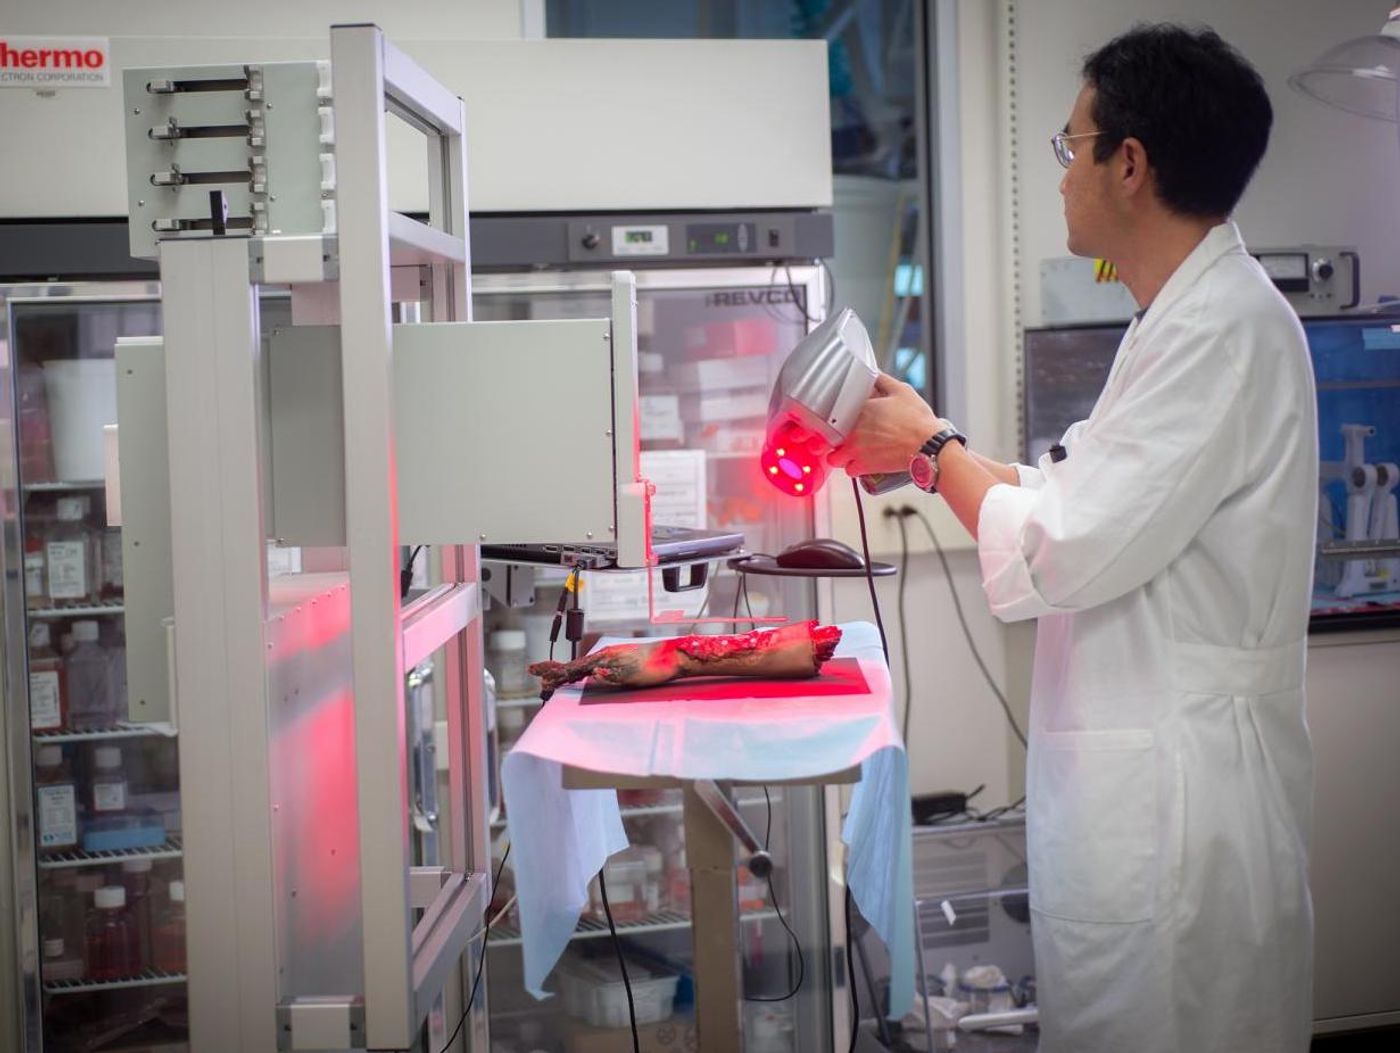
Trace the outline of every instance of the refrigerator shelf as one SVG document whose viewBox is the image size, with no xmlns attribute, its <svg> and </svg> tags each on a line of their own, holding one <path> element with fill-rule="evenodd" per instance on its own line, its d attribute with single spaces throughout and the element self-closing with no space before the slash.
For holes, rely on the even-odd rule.
<svg viewBox="0 0 1400 1053">
<path fill-rule="evenodd" d="M 89 480 L 87 481 L 59 481 L 37 482 L 24 484 L 22 488 L 25 493 L 34 492 L 38 493 L 49 492 L 75 492 L 104 489 L 106 485 L 105 480 Z"/>
<path fill-rule="evenodd" d="M 670 910 L 654 912 L 638 922 L 616 923 L 616 929 L 619 935 L 637 935 L 684 930 L 691 927 L 692 920 L 689 914 Z M 519 929 L 506 922 L 493 926 L 487 946 L 492 947 L 520 946 L 521 940 Z M 572 938 L 575 940 L 610 936 L 607 921 L 590 917 L 581 918 Z M 778 918 L 777 912 L 771 909 L 742 912 L 740 921 L 759 921 Z"/>
<path fill-rule="evenodd" d="M 124 604 L 104 604 L 102 605 L 81 605 L 61 607 L 27 609 L 26 613 L 30 619 L 85 618 L 124 614 Z"/>
<path fill-rule="evenodd" d="M 52 995 L 124 989 L 184 983 L 188 980 L 185 973 L 169 973 L 151 969 L 139 975 L 119 980 L 102 982 L 82 980 L 44 982 L 43 989 L 46 994 Z"/>
<path fill-rule="evenodd" d="M 161 845 L 151 848 L 96 851 L 87 851 L 76 849 L 46 855 L 39 858 L 38 865 L 40 869 L 56 869 L 104 865 L 134 859 L 147 859 L 154 860 L 180 858 L 183 853 L 182 838 L 172 835 Z"/>
<path fill-rule="evenodd" d="M 140 723 L 132 722 L 121 722 L 115 726 L 77 731 L 32 731 L 32 738 L 38 742 L 50 744 L 144 737 L 159 737 L 172 738 L 177 736 L 177 730 L 172 724 L 161 722 Z"/>
</svg>

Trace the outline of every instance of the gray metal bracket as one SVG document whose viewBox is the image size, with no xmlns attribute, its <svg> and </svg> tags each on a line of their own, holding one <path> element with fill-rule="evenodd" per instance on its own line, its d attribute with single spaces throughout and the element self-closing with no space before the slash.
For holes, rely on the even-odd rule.
<svg viewBox="0 0 1400 1053">
<path fill-rule="evenodd" d="M 696 794 L 712 813 L 723 823 L 750 854 L 747 865 L 751 873 L 759 879 L 766 879 L 772 872 L 772 860 L 766 848 L 762 846 L 734 805 L 713 780 L 695 780 L 693 784 Z"/>
</svg>

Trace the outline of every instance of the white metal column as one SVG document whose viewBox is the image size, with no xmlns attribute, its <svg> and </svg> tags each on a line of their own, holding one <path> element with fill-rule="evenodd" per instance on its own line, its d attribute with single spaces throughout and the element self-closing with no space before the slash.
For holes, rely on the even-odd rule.
<svg viewBox="0 0 1400 1053">
<path fill-rule="evenodd" d="M 397 474 L 394 443 L 391 248 L 399 261 L 429 265 L 433 271 L 435 321 L 464 319 L 470 315 L 462 104 L 384 40 L 375 26 L 352 26 L 332 29 L 338 191 L 342 389 L 345 422 L 346 536 L 350 570 L 365 984 L 366 1044 L 371 1048 L 406 1048 L 456 960 L 445 951 L 453 941 L 450 932 L 434 934 L 429 919 L 447 914 L 450 904 L 430 908 L 416 932 L 412 926 L 411 845 L 403 696 L 405 661 L 399 585 Z M 384 114 L 387 109 L 428 135 L 432 199 L 438 230 L 388 212 Z M 455 789 L 463 787 L 471 735 L 458 714 L 451 720 Z M 452 649 L 470 667 L 480 656 L 479 621 L 467 626 L 467 644 Z M 471 858 L 465 837 L 452 837 L 458 880 L 463 880 Z M 452 568 L 458 581 L 475 568 L 474 561 L 459 559 Z M 460 831 L 465 817 L 454 807 L 454 824 Z M 467 695 L 449 696 L 449 711 Z M 471 797 L 454 793 L 454 806 Z"/>
<path fill-rule="evenodd" d="M 257 391 L 260 352 L 257 300 L 249 281 L 248 243 L 243 238 L 163 242 L 161 246 L 171 498 L 174 610 L 179 637 L 175 665 L 182 724 L 180 759 L 186 875 L 189 883 L 188 943 L 191 1046 L 196 1049 L 275 1049 L 276 975 L 264 965 L 274 960 L 272 846 L 267 760 L 267 725 L 263 628 L 267 607 L 262 472 Z"/>
</svg>

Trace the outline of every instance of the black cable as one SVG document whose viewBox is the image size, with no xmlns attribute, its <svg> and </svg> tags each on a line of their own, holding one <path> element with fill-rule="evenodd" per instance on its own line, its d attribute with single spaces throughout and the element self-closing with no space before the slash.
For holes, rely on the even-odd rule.
<svg viewBox="0 0 1400 1053">
<path fill-rule="evenodd" d="M 492 881 L 485 924 L 482 935 L 482 945 L 477 968 L 470 993 L 460 1018 L 451 1035 L 440 1052 L 445 1053 L 450 1049 L 470 1012 L 475 999 L 483 972 L 492 919 L 489 912 L 489 903 L 494 899 L 501 875 L 510 852 L 511 846 L 507 843 L 505 851 L 498 865 Z"/>
<path fill-rule="evenodd" d="M 856 986 L 852 941 L 853 937 L 851 920 L 852 902 L 852 894 L 847 880 L 844 899 L 845 946 L 846 978 L 850 993 L 852 1022 L 851 1021 L 850 1053 L 854 1053 L 858 1042 L 860 1020 L 859 1003 Z"/>
<path fill-rule="evenodd" d="M 577 661 L 583 620 L 580 603 L 582 583 L 581 573 L 582 563 L 575 565 L 574 577 L 573 606 L 570 613 L 566 632 L 571 644 L 571 661 Z M 575 626 L 574 616 L 577 616 L 577 626 Z"/>
<path fill-rule="evenodd" d="M 751 630 L 756 629 L 756 622 L 751 605 L 748 587 L 748 576 L 744 574 L 742 584 L 742 590 L 745 608 L 750 626 Z"/>
<path fill-rule="evenodd" d="M 412 548 L 406 566 L 400 571 L 400 600 L 405 599 L 408 595 L 412 582 L 414 562 L 424 546 L 420 544 Z"/>
<path fill-rule="evenodd" d="M 610 908 L 604 873 L 601 868 L 598 875 L 601 897 L 613 944 L 621 972 L 627 998 L 632 1039 L 634 1053 L 640 1053 L 640 1040 L 637 1026 L 633 994 L 621 945 Z"/>
<path fill-rule="evenodd" d="M 909 653 L 905 598 L 910 554 L 904 517 L 896 514 L 895 518 L 901 537 L 901 557 L 897 605 L 901 646 L 902 665 L 905 684 L 905 696 L 901 727 L 901 735 L 907 753 L 909 749 L 909 728 L 913 697 L 910 654 Z"/>
<path fill-rule="evenodd" d="M 793 302 L 805 323 L 810 325 L 819 321 L 807 312 L 803 298 L 799 296 L 788 265 L 784 263 L 783 267 L 786 277 L 787 286 L 793 298 Z"/>
<path fill-rule="evenodd" d="M 962 630 L 970 649 L 985 680 L 997 699 L 1013 732 L 1024 748 L 1028 748 L 1027 739 L 1017 723 L 1004 694 L 991 675 L 972 636 L 946 556 L 932 524 L 922 512 L 910 506 L 905 506 L 922 522 L 934 546 L 944 572 Z"/>
<path fill-rule="evenodd" d="M 872 571 L 867 529 L 859 484 L 856 478 L 852 477 L 851 484 L 855 500 L 861 537 L 867 583 L 887 668 L 889 661 L 888 643 L 882 619 Z"/>
<path fill-rule="evenodd" d="M 771 904 L 792 943 L 797 963 L 797 979 L 788 993 L 779 997 L 763 996 L 746 997 L 746 1001 L 772 1003 L 790 1000 L 798 994 L 805 979 L 805 963 L 802 947 L 797 936 L 786 920 L 778 903 L 770 869 L 767 879 L 769 898 Z M 771 798 L 768 787 L 764 785 L 763 789 L 767 810 L 767 819 L 763 844 L 764 852 L 768 851 L 771 836 L 773 813 Z"/>
</svg>

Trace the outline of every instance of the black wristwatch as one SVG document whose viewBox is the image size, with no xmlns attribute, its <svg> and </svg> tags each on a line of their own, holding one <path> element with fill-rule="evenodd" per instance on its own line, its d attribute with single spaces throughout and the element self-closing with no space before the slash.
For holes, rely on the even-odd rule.
<svg viewBox="0 0 1400 1053">
<path fill-rule="evenodd" d="M 909 468 L 909 473 L 915 485 L 926 492 L 935 493 L 940 472 L 938 457 L 944 446 L 951 441 L 956 441 L 967 447 L 967 438 L 953 426 L 948 421 L 949 425 L 925 442 L 911 460 Z"/>
</svg>

